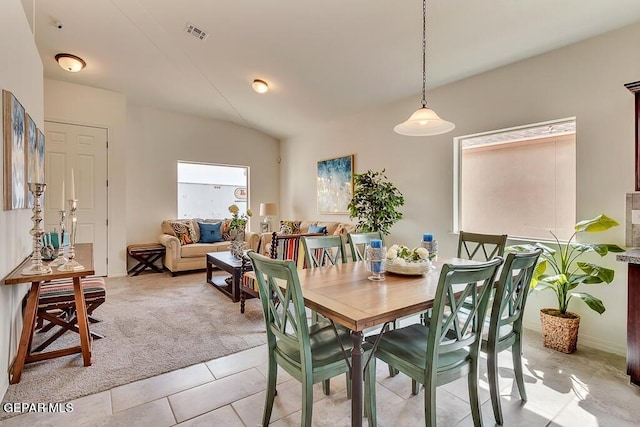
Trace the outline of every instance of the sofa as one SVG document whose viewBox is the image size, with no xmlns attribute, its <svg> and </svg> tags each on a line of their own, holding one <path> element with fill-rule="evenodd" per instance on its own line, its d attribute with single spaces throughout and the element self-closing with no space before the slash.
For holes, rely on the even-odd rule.
<svg viewBox="0 0 640 427">
<path fill-rule="evenodd" d="M 166 248 L 163 264 L 173 275 L 179 272 L 206 268 L 206 253 L 230 250 L 231 237 L 228 233 L 229 219 L 209 219 L 193 218 L 191 219 L 180 219 L 164 220 L 161 225 L 162 233 L 158 238 L 159 242 Z M 220 224 L 220 234 L 223 240 L 210 243 L 203 243 L 199 223 L 203 223 L 212 225 Z M 257 250 L 260 237 L 259 233 L 245 231 L 244 238 L 246 249 Z"/>
</svg>

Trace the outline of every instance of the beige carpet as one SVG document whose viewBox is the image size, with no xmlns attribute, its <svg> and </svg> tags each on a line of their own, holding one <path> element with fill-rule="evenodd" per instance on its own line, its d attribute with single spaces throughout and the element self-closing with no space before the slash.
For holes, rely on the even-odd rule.
<svg viewBox="0 0 640 427">
<path fill-rule="evenodd" d="M 93 314 L 104 321 L 90 326 L 93 331 L 104 334 L 106 338 L 93 341 L 93 365 L 84 368 L 79 354 L 26 365 L 20 383 L 10 386 L 2 402 L 66 402 L 78 397 L 109 389 L 113 387 L 223 356 L 266 343 L 266 335 L 262 313 L 258 299 L 248 300 L 245 314 L 240 314 L 240 304 L 231 302 L 229 298 L 205 282 L 205 272 L 199 272 L 172 277 L 168 274 L 147 273 L 137 277 L 107 278 L 107 301 Z M 77 345 L 80 337 L 74 333 L 68 332 L 51 346 L 52 350 L 56 344 Z M 34 337 L 34 347 L 44 339 L 37 333 Z M 0 411 L 0 418 L 9 416 L 4 411 Z"/>
</svg>

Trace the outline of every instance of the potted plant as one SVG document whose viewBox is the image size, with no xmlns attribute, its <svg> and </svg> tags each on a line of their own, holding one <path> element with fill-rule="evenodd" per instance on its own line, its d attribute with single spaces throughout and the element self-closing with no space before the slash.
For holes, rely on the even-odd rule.
<svg viewBox="0 0 640 427">
<path fill-rule="evenodd" d="M 379 231 L 386 235 L 389 234 L 389 230 L 393 224 L 402 218 L 403 214 L 396 209 L 404 205 L 404 198 L 402 194 L 388 179 L 384 174 L 384 168 L 381 172 L 375 172 L 370 170 L 361 174 L 354 174 L 354 183 L 355 187 L 353 196 L 348 206 L 350 218 L 358 218 L 357 229 L 361 232 L 372 232 Z"/>
<path fill-rule="evenodd" d="M 531 288 L 538 290 L 551 289 L 556 295 L 558 303 L 558 308 L 545 308 L 540 311 L 544 346 L 566 353 L 573 353 L 576 348 L 580 317 L 575 313 L 568 311 L 568 305 L 574 297 L 586 303 L 588 307 L 601 314 L 606 310 L 601 300 L 586 292 L 577 292 L 576 288 L 582 284 L 589 285 L 612 282 L 614 278 L 614 270 L 579 260 L 587 253 L 595 253 L 603 257 L 610 252 L 623 252 L 624 248 L 611 244 L 591 244 L 574 241 L 578 233 L 585 232 L 600 232 L 619 225 L 616 221 L 603 214 L 591 219 L 580 221 L 575 225 L 575 230 L 566 245 L 561 244 L 556 235 L 551 232 L 557 246 L 558 250 L 549 247 L 541 243 L 533 245 L 516 245 L 509 248 L 515 250 L 531 250 L 540 247 L 543 251 L 531 282 Z"/>
</svg>

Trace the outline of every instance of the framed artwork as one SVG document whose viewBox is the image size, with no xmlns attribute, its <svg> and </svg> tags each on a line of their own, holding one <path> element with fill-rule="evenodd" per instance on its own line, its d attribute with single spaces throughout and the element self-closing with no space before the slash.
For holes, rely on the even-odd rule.
<svg viewBox="0 0 640 427">
<path fill-rule="evenodd" d="M 260 224 L 261 232 L 262 233 L 270 232 L 270 223 L 261 222 Z"/>
<path fill-rule="evenodd" d="M 35 123 L 27 112 L 25 115 L 26 137 L 26 153 L 27 171 L 26 180 L 27 190 L 28 190 L 28 182 L 36 182 L 37 172 L 37 128 Z M 34 204 L 34 198 L 31 192 L 27 191 L 27 206 L 29 208 L 33 208 Z"/>
<path fill-rule="evenodd" d="M 2 96 L 3 100 L 4 156 L 5 161 L 4 168 L 4 210 L 22 209 L 27 207 L 27 187 L 26 150 L 25 135 L 26 131 L 25 120 L 25 112 L 24 108 L 11 92 L 3 90 Z"/>
<path fill-rule="evenodd" d="M 317 201 L 318 213 L 331 214 L 348 214 L 348 205 L 352 198 L 353 192 L 353 176 L 354 154 L 341 157 L 319 161 L 317 163 Z"/>
</svg>

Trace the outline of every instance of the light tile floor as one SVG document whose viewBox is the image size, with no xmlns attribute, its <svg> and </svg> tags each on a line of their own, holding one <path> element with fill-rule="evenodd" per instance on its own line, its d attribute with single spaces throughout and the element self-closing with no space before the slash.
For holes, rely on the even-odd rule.
<svg viewBox="0 0 640 427">
<path fill-rule="evenodd" d="M 55 414 L 31 413 L 18 416 L 0 422 L 0 426 L 154 426 L 260 426 L 265 394 L 266 347 L 262 346 L 235 354 L 115 388 L 73 401 L 73 412 Z M 526 330 L 524 351 L 525 359 L 525 377 L 528 400 L 525 404 L 519 400 L 511 371 L 511 356 L 508 351 L 500 354 L 501 398 L 506 426 L 640 426 L 640 388 L 629 384 L 623 357 L 581 346 L 575 354 L 567 355 L 542 348 L 540 334 Z M 377 366 L 377 398 L 378 426 L 415 426 L 424 424 L 423 391 L 417 397 L 410 394 L 411 381 L 401 374 L 393 378 L 388 376 L 387 366 L 380 361 Z M 343 376 L 331 380 L 331 396 L 323 396 L 320 384 L 314 390 L 313 424 L 317 426 L 350 426 L 350 402 L 346 396 L 345 380 Z M 459 381 L 437 388 L 437 417 L 439 426 L 472 426 L 465 380 Z M 274 426 L 300 426 L 301 392 L 298 381 L 281 371 L 278 380 L 278 391 L 271 421 Z M 486 379 L 486 368 L 482 365 L 480 385 L 484 425 L 495 425 Z"/>
</svg>

